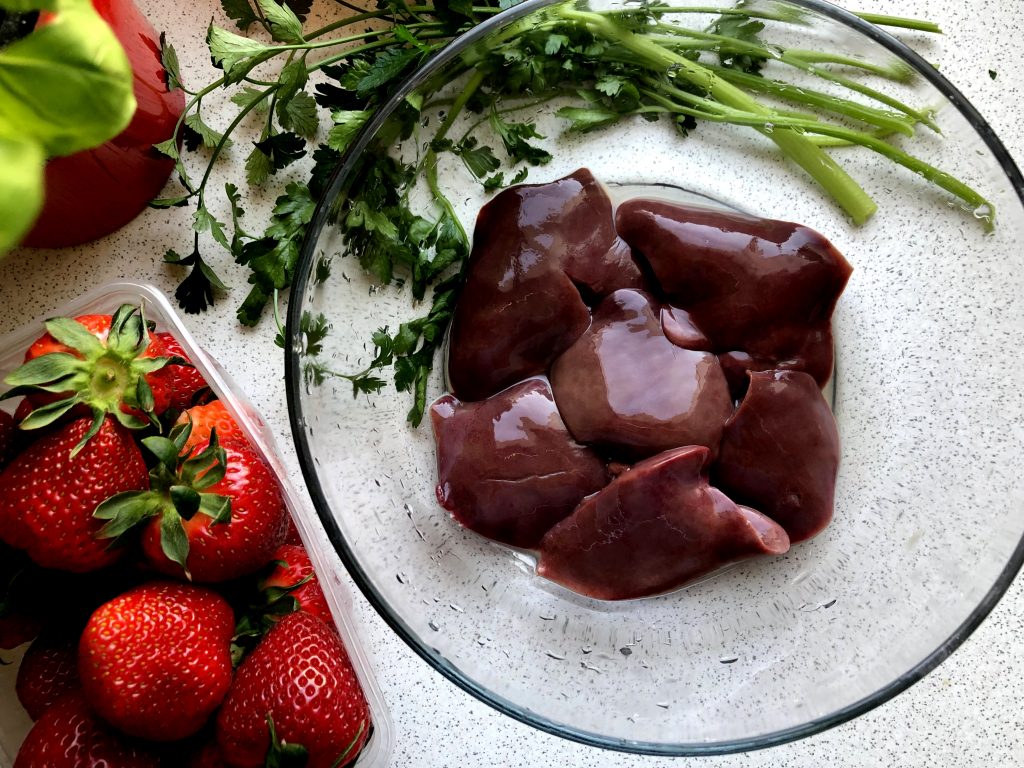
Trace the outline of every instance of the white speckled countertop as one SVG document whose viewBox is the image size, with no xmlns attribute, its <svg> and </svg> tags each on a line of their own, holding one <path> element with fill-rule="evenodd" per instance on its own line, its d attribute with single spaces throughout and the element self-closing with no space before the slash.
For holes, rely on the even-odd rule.
<svg viewBox="0 0 1024 768">
<path fill-rule="evenodd" d="M 396 638 L 359 594 L 354 599 L 393 721 L 396 747 L 391 761 L 394 766 L 614 766 L 732 766 L 783 768 L 793 766 L 1024 766 L 1024 652 L 1018 647 L 1024 632 L 1024 592 L 1018 579 L 977 632 L 933 673 L 893 700 L 854 721 L 803 741 L 754 753 L 717 758 L 673 759 L 636 757 L 585 747 L 544 734 L 497 713 L 445 680 Z M 964 0 L 955 4 L 930 0 L 861 0 L 854 10 L 928 18 L 939 23 L 947 34 L 925 53 L 968 96 L 1019 162 L 1024 161 L 1024 111 L 1021 0 Z M 189 250 L 189 210 L 147 211 L 120 232 L 92 245 L 69 251 L 17 251 L 0 264 L 0 335 L 96 286 L 119 278 L 147 281 L 172 294 L 180 272 L 161 263 L 167 247 Z M 205 315 L 184 318 L 194 335 L 229 371 L 275 431 L 294 480 L 301 488 L 301 477 L 290 441 L 284 390 L 282 353 L 274 344 L 269 322 L 254 330 L 242 329 L 233 314 L 245 291 L 243 270 L 233 265 L 228 255 L 210 244 L 204 254 L 234 290 Z M 140 2 L 156 28 L 167 32 L 178 52 L 185 78 L 194 85 L 214 78 L 202 37 L 211 16 L 224 23 L 216 0 L 181 3 Z M 244 185 L 243 151 L 237 151 L 221 169 L 222 179 Z M 248 222 L 257 221 L 267 208 L 249 204 Z M 316 7 L 322 14 L 331 11 L 326 0 Z"/>
</svg>

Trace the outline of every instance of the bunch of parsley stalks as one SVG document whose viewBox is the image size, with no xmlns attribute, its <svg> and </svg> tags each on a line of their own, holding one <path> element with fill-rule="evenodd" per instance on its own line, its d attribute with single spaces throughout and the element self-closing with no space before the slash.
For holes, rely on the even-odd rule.
<svg viewBox="0 0 1024 768">
<path fill-rule="evenodd" d="M 955 178 L 887 142 L 888 135 L 913 136 L 918 125 L 938 131 L 930 110 L 908 105 L 864 83 L 858 76 L 906 82 L 915 72 L 901 61 L 873 62 L 832 52 L 782 47 L 764 40 L 772 25 L 803 25 L 805 13 L 790 4 L 740 1 L 731 6 L 675 6 L 645 2 L 597 11 L 573 0 L 546 7 L 501 30 L 460 58 L 463 78 L 457 96 L 442 99 L 427 86 L 393 115 L 388 135 L 409 136 L 429 107 L 446 109 L 422 160 L 411 166 L 388 154 L 386 141 L 371 146 L 372 155 L 349 185 L 336 216 L 348 249 L 379 283 L 406 282 L 415 303 L 431 296 L 430 311 L 392 331 L 382 327 L 373 337 L 375 359 L 360 373 L 336 372 L 316 360 L 329 326 L 324 316 L 304 316 L 301 327 L 308 379 L 316 384 L 331 376 L 350 380 L 355 394 L 379 391 L 386 383 L 377 373 L 393 365 L 395 386 L 415 394 L 409 420 L 418 425 L 425 408 L 426 384 L 464 279 L 470 241 L 436 176 L 437 155 L 452 152 L 487 191 L 525 180 L 530 166 L 542 165 L 552 158 L 532 122 L 513 119 L 557 98 L 567 131 L 594 131 L 626 119 L 670 120 L 682 135 L 712 122 L 747 126 L 772 140 L 783 154 L 809 174 L 855 223 L 863 223 L 877 210 L 873 200 L 825 149 L 846 146 L 869 148 L 945 190 L 991 227 L 994 210 L 984 197 Z M 278 318 L 278 295 L 290 286 L 302 243 L 317 200 L 347 147 L 399 82 L 458 35 L 513 3 L 499 0 L 438 0 L 431 5 L 407 5 L 405 0 L 381 0 L 373 11 L 339 2 L 353 13 L 318 29 L 303 31 L 308 0 L 221 0 L 225 11 L 242 30 L 258 24 L 273 40 L 263 43 L 212 25 L 207 38 L 212 58 L 224 75 L 191 95 L 181 122 L 185 148 L 210 148 L 202 178 L 194 183 L 174 140 L 158 147 L 175 160 L 184 192 L 153 205 L 194 205 L 194 249 L 187 257 L 170 250 L 165 260 L 191 269 L 175 295 L 186 312 L 202 311 L 223 285 L 200 254 L 201 235 L 209 235 L 249 269 L 250 291 L 237 312 L 241 323 L 254 326 L 270 301 Z M 225 185 L 232 212 L 232 237 L 205 206 L 213 168 L 235 130 L 250 113 L 262 112 L 262 130 L 246 159 L 248 184 L 258 186 L 305 154 L 318 130 L 320 109 L 329 112 L 333 126 L 312 153 L 313 166 L 307 183 L 288 183 L 263 234 L 251 235 L 241 227 L 242 195 L 234 185 Z M 231 88 L 238 113 L 222 133 L 202 118 L 202 98 L 220 88 Z M 409 191 L 421 179 L 428 185 L 437 210 L 429 218 L 409 208 Z M 929 22 L 864 14 L 868 22 L 938 33 Z M 171 86 L 184 88 L 172 46 L 164 44 L 163 57 Z M 284 60 L 274 77 L 263 79 L 253 70 L 274 57 Z M 448 136 L 459 115 L 478 115 L 461 138 Z M 314 277 L 318 282 L 329 278 L 331 262 L 322 258 Z M 801 73 L 801 85 L 777 77 L 787 67 Z M 834 84 L 826 91 L 807 87 L 808 76 Z M 494 138 L 498 153 L 476 135 L 484 132 Z M 680 20 L 714 18 L 702 28 Z M 761 71 L 774 61 L 771 78 Z M 278 319 L 278 344 L 285 344 Z"/>
</svg>

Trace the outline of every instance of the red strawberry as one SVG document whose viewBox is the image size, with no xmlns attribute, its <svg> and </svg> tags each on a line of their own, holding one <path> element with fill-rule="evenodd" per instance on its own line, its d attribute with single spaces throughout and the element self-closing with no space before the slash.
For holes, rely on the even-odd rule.
<svg viewBox="0 0 1024 768">
<path fill-rule="evenodd" d="M 284 543 L 286 544 L 303 546 L 303 542 L 298 530 L 293 519 L 289 516 L 288 529 Z"/>
<path fill-rule="evenodd" d="M 224 759 L 219 745 L 214 739 L 203 744 L 194 750 L 186 759 L 186 764 L 187 768 L 227 768 L 227 764 Z"/>
<path fill-rule="evenodd" d="M 369 708 L 344 647 L 339 639 L 325 623 L 311 614 L 300 611 L 287 616 L 271 630 L 240 667 L 217 718 L 218 741 L 229 764 L 238 768 L 256 768 L 264 765 L 271 746 L 270 722 L 283 743 L 302 746 L 308 753 L 308 768 L 328 768 L 345 765 L 354 760 L 367 739 L 370 727 Z"/>
<path fill-rule="evenodd" d="M 88 704 L 105 720 L 129 735 L 163 742 L 181 739 L 198 732 L 221 702 L 232 682 L 231 641 L 234 631 L 234 615 L 226 600 L 212 590 L 176 582 L 153 582 L 135 588 L 101 606 L 88 621 L 79 644 L 79 673 Z"/>
<path fill-rule="evenodd" d="M 286 545 L 280 546 L 271 558 L 278 564 L 263 583 L 263 590 L 276 590 L 279 595 L 282 591 L 297 602 L 297 609 L 316 615 L 328 625 L 333 627 L 333 618 L 324 594 L 321 588 L 307 551 L 302 546 Z"/>
<path fill-rule="evenodd" d="M 19 435 L 17 430 L 15 418 L 10 414 L 5 411 L 0 410 L 0 471 L 15 457 L 19 447 Z"/>
<path fill-rule="evenodd" d="M 155 332 L 155 341 L 161 350 L 160 355 L 169 359 L 168 365 L 150 376 L 165 384 L 170 394 L 170 408 L 183 411 L 193 405 L 197 394 L 209 386 L 199 370 L 191 362 L 180 343 L 173 335 L 167 332 Z M 184 361 L 180 363 L 175 360 Z"/>
<path fill-rule="evenodd" d="M 191 423 L 192 427 L 190 435 L 184 447 L 192 447 L 208 441 L 212 430 L 215 429 L 221 444 L 236 441 L 247 442 L 247 438 L 241 428 L 225 406 L 222 401 L 216 400 L 204 405 L 196 406 L 190 408 L 181 414 L 176 423 L 180 425 Z"/>
<path fill-rule="evenodd" d="M 50 632 L 38 637 L 25 653 L 18 671 L 16 683 L 16 693 L 19 700 L 32 719 L 36 720 L 63 695 L 79 688 L 77 661 L 77 637 L 69 632 Z"/>
<path fill-rule="evenodd" d="M 0 650 L 11 650 L 36 638 L 42 628 L 43 622 L 39 616 L 21 611 L 9 611 L 0 616 Z"/>
<path fill-rule="evenodd" d="M 90 710 L 78 691 L 65 695 L 45 712 L 33 727 L 23 742 L 14 764 L 14 768 L 99 768 L 104 765 L 113 768 L 160 768 L 159 758 L 146 748 L 126 739 L 97 718 Z"/>
<path fill-rule="evenodd" d="M 97 426 L 108 413 L 128 428 L 143 428 L 168 407 L 171 398 L 167 383 L 152 375 L 168 362 L 161 354 L 162 349 L 146 328 L 141 309 L 125 304 L 113 315 L 86 315 L 75 319 L 55 318 L 46 322 L 47 333 L 35 341 L 26 353 L 25 364 L 7 376 L 4 381 L 15 388 L 9 394 L 25 394 L 35 408 L 21 424 L 22 429 L 36 429 L 52 423 L 68 414 L 91 413 Z"/>
<path fill-rule="evenodd" d="M 150 491 L 118 495 L 96 509 L 96 516 L 109 521 L 99 535 L 116 538 L 138 524 L 143 524 L 142 549 L 150 564 L 163 573 L 202 582 L 220 582 L 250 574 L 267 564 L 287 533 L 288 512 L 275 476 L 261 456 L 247 444 L 237 441 L 222 446 L 213 432 L 209 441 L 192 449 L 184 448 L 191 428 L 187 424 L 174 427 L 169 438 L 151 437 L 142 442 L 159 460 L 150 473 Z"/>
<path fill-rule="evenodd" d="M 85 443 L 85 438 L 92 428 L 90 419 L 79 419 L 44 435 L 22 452 L 0 475 L 0 539 L 16 548 L 26 550 L 33 561 L 45 567 L 80 572 L 94 570 L 113 563 L 122 553 L 95 536 L 103 524 L 92 516 L 97 505 L 117 493 L 147 488 L 145 463 L 129 432 L 110 418 L 101 420 L 98 432 Z"/>
</svg>

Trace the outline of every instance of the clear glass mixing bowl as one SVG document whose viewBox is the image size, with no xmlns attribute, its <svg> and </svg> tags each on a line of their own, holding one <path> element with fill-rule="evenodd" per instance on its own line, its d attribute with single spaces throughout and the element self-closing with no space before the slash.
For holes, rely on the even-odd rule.
<svg viewBox="0 0 1024 768">
<path fill-rule="evenodd" d="M 287 384 L 294 436 L 309 489 L 329 536 L 359 586 L 392 628 L 436 670 L 495 708 L 543 730 L 603 747 L 670 755 L 720 753 L 767 746 L 818 732 L 877 706 L 924 676 L 958 647 L 992 608 L 1022 565 L 1024 524 L 1024 368 L 1018 364 L 1024 344 L 1024 215 L 1021 174 L 982 118 L 936 69 L 890 35 L 823 1 L 791 0 L 806 22 L 798 28 L 800 46 L 882 61 L 900 59 L 916 72 L 915 82 L 894 87 L 903 100 L 934 107 L 943 136 L 919 130 L 910 151 L 964 180 L 987 196 L 998 213 L 992 233 L 912 173 L 859 148 L 833 152 L 879 203 L 879 212 L 864 226 L 855 225 L 764 137 L 744 128 L 704 124 L 684 140 L 667 123 L 640 120 L 587 134 L 565 134 L 552 103 L 530 108 L 554 160 L 530 171 L 528 182 L 550 181 L 583 166 L 615 188 L 646 189 L 661 184 L 760 215 L 802 222 L 826 234 L 855 267 L 834 319 L 837 359 L 833 404 L 843 445 L 834 521 L 824 533 L 780 558 L 745 563 L 680 592 L 638 601 L 603 604 L 570 595 L 536 578 L 528 561 L 459 527 L 436 503 L 433 443 L 428 423 L 414 429 L 405 422 L 412 398 L 389 385 L 377 396 L 354 397 L 346 380 L 308 381 L 300 320 L 304 313 L 324 314 L 333 327 L 314 362 L 338 372 L 357 372 L 373 357 L 372 332 L 424 313 L 429 305 L 412 306 L 407 288 L 378 287 L 346 253 L 346 242 L 336 220 L 352 184 L 381 149 L 406 158 L 422 157 L 429 132 L 465 82 L 464 61 L 518 20 L 541 19 L 548 2 L 528 2 L 473 29 L 406 81 L 356 139 L 318 207 L 300 265 L 289 311 Z M 468 232 L 478 209 L 490 197 L 457 160 L 442 157 L 437 176 Z M 419 130 L 404 138 L 393 130 L 394 114 L 427 89 L 438 107 L 424 110 Z M 439 363 L 427 386 L 428 402 L 444 390 Z M 323 280 L 324 259 L 332 261 L 331 277 Z"/>
</svg>

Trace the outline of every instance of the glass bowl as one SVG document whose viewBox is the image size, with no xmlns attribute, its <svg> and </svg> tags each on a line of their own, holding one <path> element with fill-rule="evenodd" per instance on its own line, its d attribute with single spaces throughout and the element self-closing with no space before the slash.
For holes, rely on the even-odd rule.
<svg viewBox="0 0 1024 768">
<path fill-rule="evenodd" d="M 822 731 L 877 706 L 923 677 L 958 647 L 993 607 L 1019 569 L 1024 553 L 1024 476 L 1016 467 L 1024 449 L 1024 369 L 1017 363 L 1024 344 L 1024 215 L 1021 174 L 983 119 L 939 72 L 897 39 L 845 11 L 815 0 L 752 6 L 799 13 L 799 22 L 772 34 L 795 34 L 800 48 L 905 65 L 914 81 L 879 86 L 908 102 L 933 108 L 942 136 L 919 128 L 914 141 L 893 141 L 980 190 L 997 211 L 995 228 L 985 228 L 988 205 L 971 212 L 917 175 L 859 147 L 829 150 L 878 202 L 879 212 L 857 226 L 765 137 L 747 128 L 704 123 L 684 138 L 666 121 L 629 120 L 601 131 L 567 134 L 554 102 L 526 106 L 553 158 L 529 170 L 528 182 L 550 181 L 586 166 L 617 195 L 638 190 L 688 196 L 774 218 L 798 221 L 824 233 L 855 267 L 834 317 L 836 356 L 833 404 L 843 447 L 833 522 L 825 532 L 777 559 L 749 561 L 671 595 L 617 603 L 588 600 L 556 588 L 535 575 L 529 559 L 462 529 L 434 500 L 436 473 L 431 429 L 405 422 L 413 397 L 388 384 L 379 394 L 354 396 L 350 382 L 333 374 L 359 372 L 374 358 L 373 332 L 425 314 L 430 300 L 413 305 L 409 285 L 381 287 L 359 266 L 343 229 L 349 197 L 382 153 L 414 162 L 427 157 L 458 218 L 470 233 L 477 210 L 490 196 L 456 157 L 429 155 L 429 138 L 466 89 L 466 63 L 516 30 L 542 24 L 549 2 L 528 2 L 474 28 L 415 73 L 356 137 L 318 207 L 297 273 L 288 319 L 287 385 L 294 438 L 310 492 L 332 542 L 368 599 L 397 633 L 434 668 L 488 705 L 543 730 L 602 747 L 665 755 L 724 753 L 768 746 Z M 320 345 L 311 345 L 302 328 L 322 313 L 332 328 Z M 428 403 L 444 391 L 441 356 L 425 385 Z M 430 195 L 419 184 L 409 204 L 429 211 Z M 398 124 L 411 107 L 424 109 L 416 124 Z"/>
</svg>

